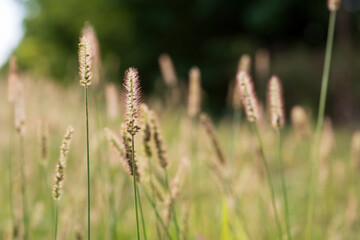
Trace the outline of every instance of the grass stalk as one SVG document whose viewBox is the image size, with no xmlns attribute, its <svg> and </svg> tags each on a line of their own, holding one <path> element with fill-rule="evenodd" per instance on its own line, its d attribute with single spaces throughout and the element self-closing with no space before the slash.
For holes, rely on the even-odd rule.
<svg viewBox="0 0 360 240">
<path fill-rule="evenodd" d="M 170 203 L 173 214 L 174 221 L 177 237 L 177 239 L 180 239 L 180 230 L 179 225 L 177 219 L 176 213 L 174 205 L 174 200 L 172 196 L 170 187 L 168 173 L 167 169 L 165 169 L 165 180 L 168 191 L 170 195 Z"/>
<path fill-rule="evenodd" d="M 253 124 L 256 134 L 257 137 L 260 150 L 261 158 L 263 162 L 265 169 L 267 178 L 268 186 L 270 191 L 271 197 L 272 206 L 278 231 L 279 239 L 282 239 L 282 231 L 278 214 L 276 206 L 275 197 L 275 193 L 269 168 L 268 163 L 266 159 L 262 142 L 260 133 L 256 122 L 253 123 Z"/>
<path fill-rule="evenodd" d="M 230 160 L 231 162 L 234 161 L 236 147 L 238 135 L 239 129 L 239 125 L 241 117 L 241 109 L 234 109 L 233 115 L 232 132 L 232 141 L 230 155 Z"/>
<path fill-rule="evenodd" d="M 23 211 L 24 231 L 24 240 L 28 240 L 29 238 L 29 223 L 28 214 L 27 203 L 26 188 L 25 184 L 26 180 L 25 181 L 24 162 L 24 137 L 21 133 L 19 136 L 20 138 L 20 164 L 21 184 L 22 199 L 23 205 Z"/>
<path fill-rule="evenodd" d="M 137 187 L 138 200 L 140 211 L 141 218 L 143 231 L 144 239 L 147 240 L 146 228 L 145 223 L 143 210 L 142 205 L 141 199 L 139 191 L 138 186 Z"/>
<path fill-rule="evenodd" d="M 55 231 L 54 235 L 55 234 L 54 236 L 55 240 L 57 240 L 57 236 L 58 222 L 58 201 L 56 202 L 55 211 Z"/>
<path fill-rule="evenodd" d="M 134 197 L 134 201 L 136 217 L 137 235 L 137 239 L 140 240 L 139 222 L 138 217 L 138 212 L 137 195 L 137 190 L 136 177 L 135 160 L 135 154 L 134 139 L 134 135 L 131 135 L 132 145 L 132 157 L 133 179 Z"/>
<path fill-rule="evenodd" d="M 281 129 L 278 128 L 277 130 L 278 138 L 278 158 L 280 166 L 281 178 L 282 191 L 283 195 L 283 200 L 285 208 L 285 218 L 286 230 L 288 238 L 288 240 L 292 240 L 290 228 L 289 211 L 288 201 L 286 183 L 285 176 L 284 163 L 282 153 L 282 138 Z"/>
<path fill-rule="evenodd" d="M 153 168 L 151 159 L 149 159 L 149 168 L 150 182 L 152 194 L 152 197 L 153 199 L 156 207 L 155 192 L 155 187 L 153 181 L 153 171 L 152 167 Z M 159 227 L 158 222 L 158 221 L 155 222 L 156 228 L 157 236 L 159 240 L 162 239 L 161 236 Z M 156 217 L 156 210 L 154 207 L 154 213 Z"/>
<path fill-rule="evenodd" d="M 157 219 L 159 220 L 160 224 L 168 237 L 169 240 L 172 240 L 172 238 L 168 230 L 168 229 L 165 224 L 157 209 L 155 202 L 153 201 L 148 193 L 144 187 L 142 189 L 145 194 L 146 197 L 149 202 L 153 208 L 156 214 Z"/>
<path fill-rule="evenodd" d="M 314 208 L 316 196 L 317 180 L 318 176 L 319 154 L 319 150 L 322 132 L 323 127 L 324 115 L 325 111 L 326 99 L 328 84 L 332 53 L 333 43 L 336 18 L 336 11 L 330 12 L 327 41 L 324 66 L 322 80 L 320 98 L 318 115 L 316 127 L 315 137 L 315 141 L 312 158 L 310 178 L 310 193 L 307 212 L 306 231 L 306 238 L 307 240 L 312 238 L 312 225 L 314 212 Z"/>
<path fill-rule="evenodd" d="M 14 145 L 13 138 L 13 134 L 14 132 L 12 131 L 13 127 L 8 128 L 12 130 L 9 131 L 9 151 L 8 162 L 8 166 L 9 176 L 8 174 L 9 180 L 8 178 L 9 184 L 9 213 L 11 217 L 11 223 L 14 224 L 14 220 L 15 220 L 14 216 L 13 205 L 13 174 L 12 157 L 13 143 Z M 13 108 L 14 107 L 10 106 L 10 117 L 11 115 L 10 123 L 10 127 L 14 121 L 13 118 Z"/>
<path fill-rule="evenodd" d="M 85 91 L 85 99 L 86 117 L 86 131 L 87 149 L 87 192 L 88 194 L 87 199 L 88 209 L 87 207 L 88 213 L 87 212 L 88 217 L 88 240 L 90 240 L 91 235 L 90 226 L 91 213 L 90 210 L 90 175 L 89 156 L 89 131 L 88 112 L 88 87 L 86 86 L 84 87 Z"/>
</svg>

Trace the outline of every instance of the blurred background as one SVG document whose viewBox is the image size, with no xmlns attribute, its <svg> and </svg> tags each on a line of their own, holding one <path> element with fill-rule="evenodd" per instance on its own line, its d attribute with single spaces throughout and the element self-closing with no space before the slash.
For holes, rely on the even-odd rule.
<svg viewBox="0 0 360 240">
<path fill-rule="evenodd" d="M 227 96 L 230 82 L 234 79 L 239 59 L 245 52 L 252 57 L 251 71 L 259 98 L 264 101 L 266 97 L 267 80 L 273 74 L 279 75 L 283 83 L 286 109 L 298 104 L 306 106 L 316 115 L 321 80 L 329 13 L 325 1 L 301 0 L 228 0 L 224 1 L 216 0 L 120 0 L 0 0 L 0 53 L 1 75 L 6 76 L 8 69 L 8 59 L 12 54 L 17 57 L 20 71 L 35 77 L 52 79 L 62 84 L 77 83 L 77 46 L 80 33 L 86 21 L 92 24 L 98 36 L 106 81 L 121 83 L 125 69 L 131 66 L 138 67 L 144 94 L 154 94 L 164 85 L 158 63 L 159 56 L 163 53 L 168 53 L 172 58 L 179 80 L 185 85 L 188 80 L 188 71 L 193 66 L 198 66 L 201 71 L 204 94 L 204 108 L 209 112 L 227 113 Z M 338 123 L 354 123 L 360 119 L 360 72 L 357 68 L 360 64 L 360 51 L 358 42 L 360 37 L 360 0 L 343 0 L 341 9 L 338 15 L 328 98 L 327 113 Z"/>
</svg>

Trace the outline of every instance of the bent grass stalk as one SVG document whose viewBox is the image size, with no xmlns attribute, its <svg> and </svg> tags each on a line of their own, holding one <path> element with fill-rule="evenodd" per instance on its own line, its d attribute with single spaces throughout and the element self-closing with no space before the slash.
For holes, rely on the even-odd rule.
<svg viewBox="0 0 360 240">
<path fill-rule="evenodd" d="M 168 172 L 166 167 L 165 170 L 165 180 L 167 188 L 169 193 L 170 199 L 170 203 L 173 214 L 174 221 L 177 237 L 178 240 L 180 240 L 180 230 L 179 225 L 177 220 L 176 211 L 174 205 L 174 200 L 171 191 L 169 181 Z"/>
<path fill-rule="evenodd" d="M 153 201 L 148 193 L 144 187 L 142 187 L 143 192 L 144 192 L 147 199 L 153 208 L 156 214 L 156 216 L 158 220 L 160 223 L 160 224 L 168 237 L 169 240 L 172 240 L 172 238 L 167 227 L 166 226 L 161 216 L 160 215 L 159 211 L 157 209 L 155 202 Z"/>
<path fill-rule="evenodd" d="M 253 126 L 256 133 L 257 138 L 260 150 L 261 158 L 263 162 L 265 169 L 267 178 L 268 186 L 270 191 L 271 197 L 272 206 L 278 231 L 279 239 L 282 239 L 282 231 L 278 214 L 276 206 L 275 197 L 275 193 L 269 168 L 268 163 L 266 159 L 262 142 L 260 133 L 256 122 L 253 122 Z"/>
<path fill-rule="evenodd" d="M 139 197 L 138 200 L 140 211 L 142 224 L 143 230 L 144 239 L 147 240 L 146 227 L 144 217 L 142 205 L 139 191 L 138 186 L 137 187 L 137 193 Z"/>
<path fill-rule="evenodd" d="M 306 239 L 311 239 L 312 233 L 312 225 L 314 212 L 314 208 L 316 196 L 317 182 L 318 175 L 319 155 L 319 149 L 321 138 L 323 126 L 325 109 L 327 89 L 328 85 L 329 76 L 331 61 L 333 43 L 335 26 L 336 18 L 336 11 L 331 11 L 330 14 L 327 40 L 325 58 L 322 81 L 320 97 L 319 108 L 316 128 L 315 137 L 315 142 L 312 157 L 310 181 L 310 193 L 307 212 L 306 231 Z"/>
</svg>

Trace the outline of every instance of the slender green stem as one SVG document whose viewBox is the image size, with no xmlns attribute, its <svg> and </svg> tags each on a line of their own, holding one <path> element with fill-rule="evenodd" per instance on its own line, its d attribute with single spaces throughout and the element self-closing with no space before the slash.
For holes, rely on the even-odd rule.
<svg viewBox="0 0 360 240">
<path fill-rule="evenodd" d="M 134 139 L 134 135 L 132 135 L 132 158 L 133 180 L 134 196 L 134 201 L 136 216 L 137 235 L 137 239 L 140 240 L 139 222 L 138 218 L 138 214 L 137 197 L 137 192 L 136 177 L 135 160 L 135 154 Z"/>
<path fill-rule="evenodd" d="M 284 167 L 284 163 L 282 153 L 282 137 L 281 130 L 279 129 L 277 129 L 278 137 L 278 158 L 280 166 L 282 190 L 283 194 L 283 198 L 285 209 L 285 218 L 287 237 L 288 235 L 288 240 L 290 240 L 292 239 L 290 229 L 289 211 L 287 193 L 286 182 L 284 174 L 285 172 Z"/>
<path fill-rule="evenodd" d="M 153 171 L 152 167 L 153 168 L 151 159 L 149 159 L 149 168 L 150 182 L 152 194 L 152 199 L 153 197 L 155 205 L 156 207 L 155 192 L 155 187 L 153 181 Z M 156 228 L 157 236 L 159 240 L 162 239 L 161 236 L 159 228 L 158 221 L 155 222 Z M 156 215 L 156 210 L 154 209 L 155 217 Z"/>
<path fill-rule="evenodd" d="M 165 169 L 165 179 L 167 188 L 169 193 L 171 209 L 173 213 L 173 215 L 175 226 L 177 237 L 177 239 L 180 239 L 180 230 L 177 219 L 176 212 L 174 205 L 174 200 L 172 196 L 169 182 L 168 173 L 167 169 Z"/>
<path fill-rule="evenodd" d="M 28 218 L 27 201 L 25 182 L 26 183 L 24 168 L 24 138 L 22 133 L 21 132 L 19 136 L 20 138 L 20 164 L 21 184 L 22 197 L 23 205 L 23 211 L 24 231 L 24 238 L 25 240 L 29 239 L 29 222 Z"/>
<path fill-rule="evenodd" d="M 319 108 L 316 128 L 315 137 L 315 141 L 312 158 L 311 174 L 310 179 L 310 193 L 308 205 L 306 227 L 306 239 L 312 239 L 312 224 L 314 211 L 314 207 L 316 195 L 317 181 L 318 175 L 319 149 L 321 138 L 324 118 L 326 99 L 330 68 L 333 44 L 335 26 L 336 18 L 336 12 L 334 11 L 330 13 L 327 40 L 325 58 L 322 81 L 320 97 Z"/>
<path fill-rule="evenodd" d="M 55 240 L 57 240 L 57 236 L 58 222 L 58 201 L 56 202 L 55 211 Z"/>
<path fill-rule="evenodd" d="M 88 209 L 88 240 L 90 240 L 90 216 L 91 218 L 90 211 L 90 175 L 89 156 L 89 131 L 88 112 L 88 89 L 86 85 L 85 90 L 85 95 L 86 113 L 86 131 L 87 149 L 87 187 L 88 197 L 87 202 L 88 206 L 87 211 Z"/>
<path fill-rule="evenodd" d="M 160 223 L 160 224 L 164 230 L 166 234 L 167 235 L 169 240 L 172 240 L 172 238 L 168 230 L 168 229 L 165 224 L 157 209 L 155 202 L 153 201 L 148 193 L 144 187 L 142 189 L 145 194 L 145 195 L 147 199 L 150 203 L 153 208 Z"/>
<path fill-rule="evenodd" d="M 143 230 L 144 239 L 147 240 L 146 228 L 145 223 L 143 211 L 141 200 L 141 199 L 138 187 L 137 188 L 138 200 L 140 211 L 142 224 Z"/>
<path fill-rule="evenodd" d="M 275 193 L 273 185 L 269 167 L 266 159 L 262 142 L 259 130 L 256 122 L 255 121 L 253 125 L 256 133 L 260 150 L 261 158 L 263 162 L 265 168 L 267 179 L 269 190 L 270 190 L 272 205 L 275 218 L 278 231 L 279 239 L 282 239 L 282 232 L 278 214 L 276 207 L 275 197 Z"/>
</svg>

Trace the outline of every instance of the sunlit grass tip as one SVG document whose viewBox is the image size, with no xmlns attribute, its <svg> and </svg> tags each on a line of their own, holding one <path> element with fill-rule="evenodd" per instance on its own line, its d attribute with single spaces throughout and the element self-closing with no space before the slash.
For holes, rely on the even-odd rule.
<svg viewBox="0 0 360 240">
<path fill-rule="evenodd" d="M 138 120 L 139 114 L 139 110 L 141 98 L 141 94 L 140 90 L 139 79 L 137 70 L 134 68 L 130 68 L 126 71 L 125 76 L 124 82 L 125 94 L 125 107 L 126 111 L 125 112 L 125 116 L 127 131 L 133 136 L 137 135 L 136 134 L 140 129 L 139 122 L 138 124 L 139 118 Z"/>
<path fill-rule="evenodd" d="M 87 87 L 91 85 L 92 83 L 93 78 L 92 69 L 93 59 L 92 59 L 90 43 L 86 36 L 86 35 L 83 34 L 80 38 L 79 49 L 78 53 L 79 67 L 80 85 Z"/>
<path fill-rule="evenodd" d="M 277 76 L 273 76 L 269 81 L 268 88 L 268 97 L 269 105 L 270 109 L 271 121 L 272 126 L 276 129 L 282 128 L 285 122 L 284 110 L 283 95 L 281 82 Z"/>
<path fill-rule="evenodd" d="M 259 119 L 258 101 L 255 93 L 253 84 L 251 79 L 249 75 L 245 72 L 242 71 L 237 74 L 237 79 L 238 83 L 237 86 L 240 90 L 242 102 L 249 122 L 254 122 Z"/>
</svg>

